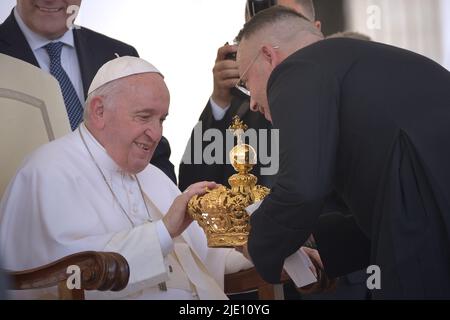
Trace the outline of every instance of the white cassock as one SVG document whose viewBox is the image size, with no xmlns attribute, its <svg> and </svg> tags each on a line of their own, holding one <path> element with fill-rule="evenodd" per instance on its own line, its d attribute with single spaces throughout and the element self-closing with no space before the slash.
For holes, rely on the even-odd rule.
<svg viewBox="0 0 450 320">
<path fill-rule="evenodd" d="M 4 256 L 4 268 L 11 270 L 23 270 L 43 265 L 70 254 L 88 250 L 118 252 L 126 258 L 130 267 L 130 278 L 128 287 L 120 292 L 86 292 L 86 298 L 165 299 L 226 299 L 223 290 L 224 274 L 251 267 L 251 263 L 239 253 L 232 249 L 208 249 L 205 234 L 195 221 L 180 237 L 172 240 L 160 218 L 165 214 L 180 191 L 162 171 L 151 165 L 137 175 L 143 191 L 143 196 L 135 178 L 123 172 L 82 124 L 79 129 L 38 149 L 22 165 L 8 187 L 0 204 L 0 251 Z M 47 297 L 49 290 L 41 291 L 34 290 L 30 292 L 15 292 L 15 297 L 28 298 Z M 82 141 L 79 131 L 80 129 L 88 147 L 115 195 L 111 191 Z M 165 281 L 169 290 L 161 291 L 157 285 Z M 52 287 L 51 294 L 56 293 L 56 289 Z M 144 205 L 144 196 L 149 212 Z"/>
</svg>

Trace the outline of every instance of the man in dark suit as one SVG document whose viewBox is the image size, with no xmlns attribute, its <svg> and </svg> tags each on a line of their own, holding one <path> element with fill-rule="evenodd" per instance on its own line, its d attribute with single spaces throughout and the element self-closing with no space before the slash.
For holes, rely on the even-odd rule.
<svg viewBox="0 0 450 320">
<path fill-rule="evenodd" d="M 251 230 L 248 243 L 248 252 L 258 271 L 267 281 L 278 282 L 285 258 L 294 253 L 313 233 L 326 273 L 330 276 L 337 276 L 375 264 L 380 269 L 373 274 L 372 298 L 450 298 L 450 292 L 450 126 L 450 73 L 435 62 L 412 52 L 377 43 L 350 39 L 324 39 L 311 23 L 292 10 L 274 7 L 258 14 L 247 23 L 239 36 L 238 60 L 240 77 L 252 94 L 250 103 L 280 130 L 280 170 L 270 194 L 251 218 Z M 332 212 L 323 215 L 324 205 L 331 196 L 342 200 L 350 214 Z"/>
<path fill-rule="evenodd" d="M 272 125 L 261 114 L 250 112 L 249 105 L 249 98 L 234 87 L 239 78 L 235 57 L 237 46 L 227 44 L 218 49 L 216 61 L 213 69 L 214 87 L 212 94 L 199 118 L 199 122 L 194 129 L 187 147 L 188 149 L 179 167 L 179 190 L 184 190 L 193 183 L 205 180 L 214 181 L 228 186 L 228 178 L 236 172 L 227 160 L 229 150 L 224 141 L 222 151 L 222 159 L 217 163 L 209 164 L 202 158 L 200 163 L 195 162 L 196 157 L 195 153 L 199 151 L 203 155 L 205 149 L 212 142 L 193 140 L 204 134 L 208 129 L 215 129 L 221 131 L 222 137 L 226 137 L 226 131 L 229 127 L 234 116 L 238 115 L 249 128 L 257 131 L 258 135 L 256 150 L 267 150 L 267 160 L 260 157 L 252 172 L 258 179 L 258 184 L 271 187 L 276 170 L 276 164 L 272 163 L 270 157 L 276 150 L 271 148 L 272 137 L 271 132 Z M 247 0 L 245 14 L 247 22 L 256 11 L 248 8 L 263 9 L 276 3 L 294 9 L 308 17 L 319 30 L 322 24 L 315 20 L 315 9 L 312 0 L 295 0 L 259 1 Z M 201 134 L 195 135 L 196 130 Z"/>
<path fill-rule="evenodd" d="M 271 129 L 272 125 L 262 114 L 253 112 L 249 109 L 249 97 L 236 89 L 235 84 L 239 81 L 239 76 L 235 57 L 237 46 L 227 44 L 218 49 L 216 61 L 213 70 L 214 87 L 213 92 L 203 111 L 187 145 L 188 150 L 179 167 L 179 189 L 184 190 L 193 183 L 204 180 L 215 181 L 224 185 L 228 185 L 228 178 L 234 174 L 235 170 L 230 164 L 226 164 L 226 158 L 229 151 L 224 141 L 221 163 L 206 164 L 202 158 L 202 163 L 195 163 L 195 152 L 203 152 L 211 142 L 207 141 L 194 141 L 196 129 L 202 136 L 208 129 L 215 129 L 220 131 L 225 138 L 226 132 L 234 116 L 238 115 L 249 128 L 259 131 L 266 130 L 265 141 L 258 139 L 257 150 L 262 147 L 268 151 L 267 155 L 274 155 L 278 149 L 272 147 Z M 340 276 L 338 291 L 329 292 L 324 295 L 319 294 L 311 295 L 304 295 L 302 299 L 338 299 L 343 298 L 362 299 L 366 296 L 362 292 L 365 287 L 365 280 L 360 282 L 361 275 Z M 317 20 L 313 0 L 279 0 L 277 1 L 266 1 L 265 5 L 261 6 L 262 2 L 259 3 L 259 10 L 276 3 L 293 9 L 302 14 L 308 19 L 313 22 L 317 29 L 321 30 L 321 22 Z M 267 170 L 273 163 L 261 164 L 261 157 L 251 172 L 258 178 L 258 183 L 271 188 L 276 172 L 272 172 L 268 176 L 260 169 Z M 255 12 L 249 9 L 256 1 L 248 0 L 245 12 L 247 22 Z M 298 295 L 289 287 L 285 294 L 287 299 L 297 299 Z M 341 292 L 353 292 L 348 294 L 341 294 Z M 360 284 L 364 282 L 364 287 Z"/>
<path fill-rule="evenodd" d="M 186 151 L 179 168 L 179 187 L 182 191 L 196 181 L 214 181 L 229 186 L 227 179 L 237 172 L 233 168 L 227 161 L 229 151 L 225 142 L 226 132 L 232 122 L 233 117 L 238 115 L 248 127 L 256 130 L 257 134 L 263 129 L 267 131 L 261 131 L 265 136 L 265 141 L 270 142 L 263 147 L 267 149 L 267 155 L 270 155 L 271 124 L 262 115 L 249 111 L 249 98 L 243 95 L 237 90 L 231 90 L 238 78 L 234 76 L 228 79 L 222 79 L 223 72 L 227 72 L 224 67 L 231 67 L 237 76 L 237 66 L 235 61 L 226 57 L 229 54 L 235 52 L 236 46 L 225 45 L 218 50 L 216 64 L 213 71 L 215 92 L 220 89 L 228 92 L 228 103 L 216 102 L 221 100 L 214 98 L 214 92 L 200 116 L 199 121 L 192 133 Z M 196 137 L 203 137 L 206 131 L 212 129 L 219 130 L 224 139 L 221 145 L 222 156 L 220 160 L 211 164 L 207 163 L 203 157 L 204 151 L 211 142 L 196 139 Z M 270 166 L 270 162 L 262 166 L 259 157 L 258 161 L 251 173 L 255 175 L 258 179 L 258 184 L 270 186 L 272 175 L 261 175 L 261 168 Z M 195 161 L 197 157 L 196 152 L 202 155 L 200 163 Z M 256 150 L 261 150 L 259 145 L 256 145 Z M 258 144 L 262 141 L 258 139 Z M 216 108 L 217 112 L 212 108 Z"/>
<path fill-rule="evenodd" d="M 72 101 L 78 98 L 77 105 L 79 108 L 85 100 L 87 92 L 93 78 L 98 70 L 103 64 L 117 56 L 138 56 L 136 49 L 129 45 L 82 27 L 76 27 L 69 31 L 67 24 L 69 17 L 68 9 L 70 5 L 80 6 L 82 0 L 57 1 L 17 0 L 17 5 L 9 16 L 0 27 L 0 52 L 22 60 L 41 68 L 46 71 L 51 73 L 51 61 L 45 47 L 50 43 L 62 43 L 61 56 L 61 63 L 70 81 L 73 94 Z M 173 166 L 169 160 L 170 154 L 170 146 L 166 138 L 162 137 L 152 159 L 151 163 L 163 170 L 176 184 L 176 178 Z M 77 127 L 82 118 L 82 108 L 75 119 L 71 119 L 68 111 L 72 129 Z M 67 108 L 69 108 L 65 93 L 62 87 L 63 94 Z"/>
</svg>

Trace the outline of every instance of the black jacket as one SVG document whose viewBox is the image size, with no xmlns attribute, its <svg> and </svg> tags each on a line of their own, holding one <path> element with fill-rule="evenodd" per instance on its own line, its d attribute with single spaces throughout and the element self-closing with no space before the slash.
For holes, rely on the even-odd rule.
<svg viewBox="0 0 450 320">
<path fill-rule="evenodd" d="M 276 68 L 269 79 L 267 91 L 274 127 L 280 129 L 280 170 L 271 193 L 251 218 L 251 231 L 248 244 L 251 257 L 261 275 L 270 282 L 278 282 L 284 259 L 296 251 L 313 231 L 327 272 L 331 275 L 340 275 L 375 264 L 381 268 L 382 289 L 371 292 L 375 298 L 450 298 L 450 73 L 435 62 L 412 52 L 377 43 L 346 39 L 331 39 L 322 41 L 295 52 Z M 342 200 L 352 216 L 334 214 L 319 216 L 323 211 L 324 202 L 334 191 Z"/>
</svg>

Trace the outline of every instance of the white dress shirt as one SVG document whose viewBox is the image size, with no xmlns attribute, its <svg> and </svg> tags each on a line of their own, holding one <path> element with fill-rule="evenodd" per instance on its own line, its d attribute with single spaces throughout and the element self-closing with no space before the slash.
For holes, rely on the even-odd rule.
<svg viewBox="0 0 450 320">
<path fill-rule="evenodd" d="M 41 69 L 49 73 L 50 73 L 50 59 L 46 50 L 45 47 L 48 43 L 61 41 L 64 45 L 61 54 L 61 63 L 64 69 L 73 85 L 82 105 L 84 105 L 85 100 L 79 62 L 74 42 L 74 38 L 72 30 L 68 30 L 62 37 L 54 40 L 50 40 L 32 31 L 24 22 L 17 11 L 17 8 L 14 8 L 14 15 L 17 22 L 38 62 Z"/>
<path fill-rule="evenodd" d="M 210 96 L 210 103 L 213 116 L 216 121 L 218 121 L 222 120 L 225 115 L 227 111 L 230 107 L 230 105 L 224 108 L 220 107 Z"/>
</svg>

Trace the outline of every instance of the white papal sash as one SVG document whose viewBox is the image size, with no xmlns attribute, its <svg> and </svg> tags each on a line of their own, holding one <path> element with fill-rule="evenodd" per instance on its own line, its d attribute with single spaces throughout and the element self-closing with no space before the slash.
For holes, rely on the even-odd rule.
<svg viewBox="0 0 450 320">
<path fill-rule="evenodd" d="M 179 261 L 189 279 L 194 285 L 200 300 L 227 300 L 228 298 L 218 284 L 208 272 L 206 268 L 201 261 L 186 242 L 174 242 L 174 250 Z"/>
<path fill-rule="evenodd" d="M 174 239 L 174 250 L 175 256 L 188 278 L 190 282 L 194 285 L 200 300 L 228 300 L 228 298 L 224 292 L 207 270 L 203 263 L 194 251 L 190 247 L 183 237 L 182 235 Z M 146 202 L 153 217 L 157 219 L 163 219 L 163 214 L 148 196 L 144 193 Z"/>
</svg>

